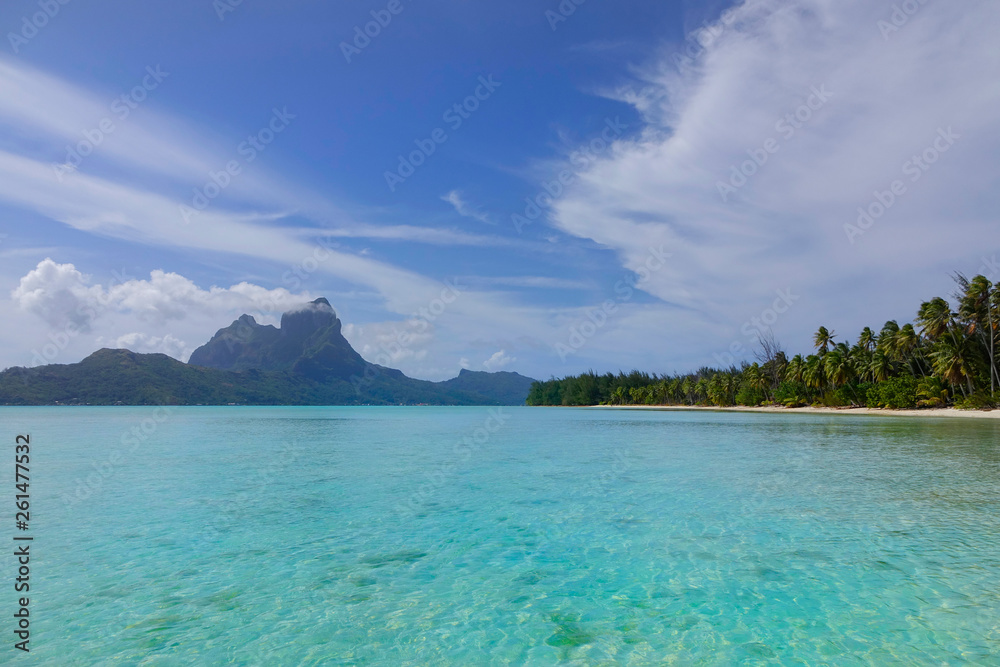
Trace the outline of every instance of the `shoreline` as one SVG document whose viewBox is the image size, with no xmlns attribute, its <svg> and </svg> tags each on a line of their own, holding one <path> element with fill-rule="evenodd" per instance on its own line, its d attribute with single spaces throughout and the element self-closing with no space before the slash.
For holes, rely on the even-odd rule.
<svg viewBox="0 0 1000 667">
<path fill-rule="evenodd" d="M 791 413 L 824 415 L 828 414 L 894 417 L 929 417 L 952 418 L 1000 419 L 1000 410 L 985 411 L 977 410 L 960 410 L 953 408 L 902 409 L 898 410 L 885 409 L 857 408 L 800 407 L 792 408 L 769 406 L 759 406 L 755 407 L 743 406 L 718 407 L 708 406 L 629 405 L 595 405 L 586 407 L 599 409 L 681 411 L 751 412 L 764 413 Z"/>
</svg>

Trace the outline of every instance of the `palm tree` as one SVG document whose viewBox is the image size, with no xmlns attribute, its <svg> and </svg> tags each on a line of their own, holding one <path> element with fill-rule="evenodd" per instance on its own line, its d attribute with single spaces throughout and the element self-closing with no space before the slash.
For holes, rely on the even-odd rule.
<svg viewBox="0 0 1000 667">
<path fill-rule="evenodd" d="M 707 390 L 707 380 L 703 377 L 696 382 L 695 386 L 695 390 L 699 403 L 703 403 L 707 398 L 708 395 Z"/>
<path fill-rule="evenodd" d="M 921 326 L 923 335 L 934 342 L 947 332 L 954 316 L 950 306 L 947 301 L 940 297 L 936 297 L 930 301 L 923 303 L 918 312 L 917 322 Z"/>
<path fill-rule="evenodd" d="M 926 377 L 921 364 L 921 359 L 920 350 L 921 342 L 920 337 L 915 330 L 912 324 L 908 323 L 901 328 L 894 337 L 894 351 L 897 357 L 902 361 L 906 362 L 910 370 L 911 375 L 916 376 L 918 371 L 922 377 Z"/>
<path fill-rule="evenodd" d="M 689 377 L 684 379 L 681 385 L 681 391 L 687 404 L 692 405 L 694 404 L 693 392 L 694 390 L 694 385 Z"/>
<path fill-rule="evenodd" d="M 965 326 L 967 334 L 977 336 L 982 342 L 989 361 L 990 371 L 991 393 L 995 393 L 997 374 L 994 350 L 995 335 L 993 319 L 992 296 L 993 285 L 988 279 L 980 275 L 968 280 L 961 274 L 955 274 L 955 280 L 963 290 L 955 296 L 958 298 L 958 316 Z"/>
<path fill-rule="evenodd" d="M 824 326 L 821 325 L 814 336 L 814 345 L 822 356 L 827 353 L 835 335 L 835 332 L 830 331 Z"/>
<path fill-rule="evenodd" d="M 786 379 L 792 382 L 799 383 L 803 382 L 803 374 L 805 366 L 805 363 L 801 355 L 795 355 L 788 363 L 785 374 Z"/>
<path fill-rule="evenodd" d="M 877 348 L 887 355 L 894 359 L 896 350 L 896 340 L 895 338 L 899 331 L 899 325 L 894 319 L 886 322 L 878 336 L 877 343 Z"/>
<path fill-rule="evenodd" d="M 858 341 L 858 345 L 865 350 L 870 352 L 875 348 L 876 342 L 876 336 L 870 327 L 865 327 L 860 334 Z"/>
<path fill-rule="evenodd" d="M 803 373 L 803 378 L 807 386 L 817 389 L 821 389 L 825 383 L 824 370 L 823 364 L 821 358 L 816 355 L 810 355 L 806 361 Z"/>
<path fill-rule="evenodd" d="M 962 388 L 963 393 L 967 396 L 975 392 L 972 380 L 972 368 L 973 350 L 969 339 L 953 328 L 952 333 L 956 335 L 945 336 L 940 339 L 931 355 L 935 372 L 954 386 Z M 968 387 L 967 393 L 962 385 L 963 379 Z"/>
<path fill-rule="evenodd" d="M 874 352 L 867 350 L 860 346 L 855 346 L 851 354 L 855 375 L 860 381 L 868 381 L 870 368 Z"/>
<path fill-rule="evenodd" d="M 882 350 L 878 348 L 873 354 L 868 367 L 868 375 L 871 380 L 876 383 L 884 382 L 891 375 L 892 369 L 891 361 L 887 354 Z"/>
<path fill-rule="evenodd" d="M 845 384 L 851 379 L 852 373 L 849 356 L 839 345 L 824 356 L 824 371 L 834 389 Z"/>
</svg>

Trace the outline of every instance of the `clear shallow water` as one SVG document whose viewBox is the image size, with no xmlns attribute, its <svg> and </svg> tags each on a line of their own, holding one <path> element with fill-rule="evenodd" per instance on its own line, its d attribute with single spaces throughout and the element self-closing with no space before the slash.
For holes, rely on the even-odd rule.
<svg viewBox="0 0 1000 667">
<path fill-rule="evenodd" d="M 2 408 L 2 437 L 32 433 L 32 663 L 57 665 L 296 664 L 637 664 L 719 665 L 742 664 L 1000 664 L 1000 424 L 988 421 L 786 415 L 505 408 L 506 422 L 498 428 L 484 408 L 180 408 L 168 415 L 141 408 Z M 145 440 L 130 440 L 128 433 L 146 427 Z"/>
</svg>

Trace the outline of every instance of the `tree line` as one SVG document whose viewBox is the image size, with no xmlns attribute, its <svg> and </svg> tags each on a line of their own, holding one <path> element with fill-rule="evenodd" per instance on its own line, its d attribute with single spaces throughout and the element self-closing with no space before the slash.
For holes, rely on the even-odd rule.
<svg viewBox="0 0 1000 667">
<path fill-rule="evenodd" d="M 996 408 L 1000 394 L 1000 373 L 996 359 L 1000 321 L 1000 286 L 980 274 L 971 279 L 956 273 L 954 303 L 939 296 L 921 304 L 914 322 L 902 325 L 890 320 L 877 332 L 866 326 L 853 344 L 822 325 L 814 335 L 815 353 L 789 357 L 770 333 L 760 335 L 754 361 L 723 369 L 704 367 L 690 374 L 660 375 L 639 371 L 599 374 L 592 372 L 532 384 L 527 405 L 621 405 L 756 406 L 765 405 L 891 408 L 896 409 L 952 406 L 971 409 Z"/>
</svg>

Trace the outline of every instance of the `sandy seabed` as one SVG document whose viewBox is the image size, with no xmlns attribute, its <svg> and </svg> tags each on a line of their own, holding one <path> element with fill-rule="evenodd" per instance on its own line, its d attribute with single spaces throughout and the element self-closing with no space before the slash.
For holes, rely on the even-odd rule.
<svg viewBox="0 0 1000 667">
<path fill-rule="evenodd" d="M 859 408 L 838 408 L 808 407 L 790 408 L 770 406 L 758 407 L 735 406 L 730 407 L 678 406 L 622 405 L 600 405 L 590 407 L 604 409 L 683 411 L 709 411 L 744 412 L 823 414 L 919 417 L 971 418 L 978 419 L 1000 419 L 1000 410 L 985 411 L 975 410 L 960 410 L 953 408 L 937 408 L 902 410 Z"/>
</svg>

